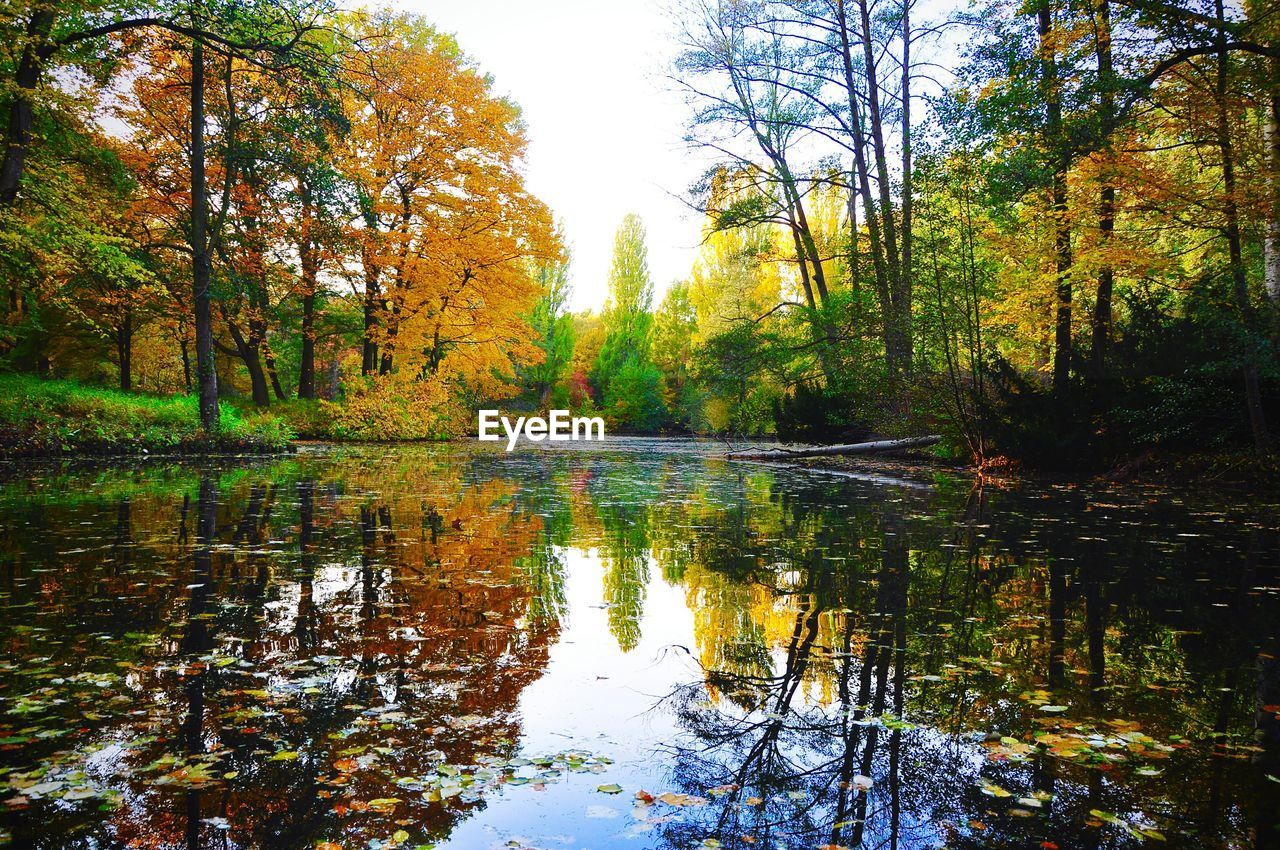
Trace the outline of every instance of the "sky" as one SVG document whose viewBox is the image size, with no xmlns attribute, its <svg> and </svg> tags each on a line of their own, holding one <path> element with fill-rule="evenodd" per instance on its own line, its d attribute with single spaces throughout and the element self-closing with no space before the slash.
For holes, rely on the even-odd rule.
<svg viewBox="0 0 1280 850">
<path fill-rule="evenodd" d="M 396 7 L 421 15 L 441 30 L 455 34 L 461 46 L 494 80 L 497 93 L 511 97 L 522 108 L 530 142 L 526 168 L 530 190 L 548 204 L 561 223 L 571 251 L 572 309 L 600 308 L 604 303 L 614 234 L 625 213 L 638 212 L 647 226 L 650 269 L 658 300 L 671 282 L 688 276 L 700 236 L 701 220 L 680 198 L 702 168 L 683 142 L 685 105 L 663 76 L 675 48 L 663 0 L 401 0 Z"/>
</svg>

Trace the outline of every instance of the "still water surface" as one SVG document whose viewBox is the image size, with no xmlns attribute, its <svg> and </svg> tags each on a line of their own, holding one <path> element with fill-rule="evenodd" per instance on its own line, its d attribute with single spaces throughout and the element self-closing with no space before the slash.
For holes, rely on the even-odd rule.
<svg viewBox="0 0 1280 850">
<path fill-rule="evenodd" d="M 860 477 L 719 460 L 716 445 L 673 441 L 617 440 L 508 454 L 487 446 L 319 448 L 282 460 L 70 469 L 11 465 L 0 474 L 0 839 L 21 847 L 678 848 L 1271 848 L 1280 843 L 1280 508 L 1263 500 L 1149 491 L 1030 485 L 1001 489 L 952 474 Z"/>
</svg>

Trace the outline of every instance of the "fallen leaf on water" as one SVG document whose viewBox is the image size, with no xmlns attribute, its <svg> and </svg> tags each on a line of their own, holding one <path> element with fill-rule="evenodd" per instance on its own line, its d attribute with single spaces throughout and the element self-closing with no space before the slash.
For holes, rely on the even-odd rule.
<svg viewBox="0 0 1280 850">
<path fill-rule="evenodd" d="M 666 804 L 679 807 L 692 806 L 699 806 L 706 805 L 707 799 L 687 794 L 668 792 L 663 792 L 657 796 L 657 800 Z"/>
</svg>

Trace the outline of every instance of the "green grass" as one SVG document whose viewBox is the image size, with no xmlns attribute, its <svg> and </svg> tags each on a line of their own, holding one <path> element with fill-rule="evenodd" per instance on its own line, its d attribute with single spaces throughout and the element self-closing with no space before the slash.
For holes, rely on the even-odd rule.
<svg viewBox="0 0 1280 850">
<path fill-rule="evenodd" d="M 294 435 L 286 421 L 269 413 L 245 413 L 226 403 L 220 405 L 221 431 L 212 438 L 199 428 L 197 400 L 191 396 L 161 397 L 127 393 L 65 380 L 45 380 L 26 375 L 0 375 L 0 455 L 105 454 L 156 452 L 266 452 L 286 449 Z"/>
</svg>

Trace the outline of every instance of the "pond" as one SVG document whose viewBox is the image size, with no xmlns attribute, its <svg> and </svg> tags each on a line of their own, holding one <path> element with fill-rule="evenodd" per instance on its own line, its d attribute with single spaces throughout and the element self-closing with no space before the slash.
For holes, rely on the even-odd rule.
<svg viewBox="0 0 1280 850">
<path fill-rule="evenodd" d="M 312 448 L 285 459 L 81 467 L 11 466 L 0 472 L 0 826 L 4 841 L 20 847 L 677 848 L 952 848 L 1277 847 L 1280 831 L 1280 508 L 1261 500 L 1148 490 L 1036 485 L 993 487 L 953 473 L 852 475 L 720 460 L 714 443 L 621 439 L 505 452 L 490 445 Z"/>
</svg>

